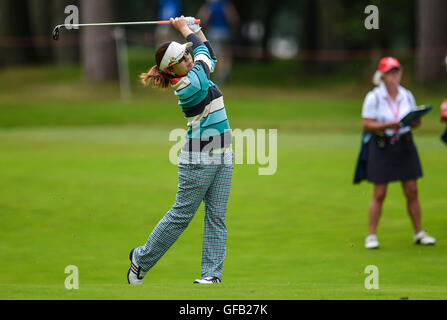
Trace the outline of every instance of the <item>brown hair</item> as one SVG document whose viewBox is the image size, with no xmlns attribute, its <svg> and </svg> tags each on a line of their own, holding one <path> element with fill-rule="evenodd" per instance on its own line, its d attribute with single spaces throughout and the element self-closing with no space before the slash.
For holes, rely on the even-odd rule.
<svg viewBox="0 0 447 320">
<path fill-rule="evenodd" d="M 170 80 L 174 78 L 173 76 L 167 73 L 162 71 L 159 67 L 162 59 L 171 42 L 166 42 L 161 45 L 157 50 L 155 55 L 156 61 L 156 65 L 151 68 L 148 73 L 143 73 L 139 76 L 142 82 L 146 87 L 152 82 L 153 87 L 156 88 L 160 87 L 161 88 L 166 88 L 170 85 Z"/>
</svg>

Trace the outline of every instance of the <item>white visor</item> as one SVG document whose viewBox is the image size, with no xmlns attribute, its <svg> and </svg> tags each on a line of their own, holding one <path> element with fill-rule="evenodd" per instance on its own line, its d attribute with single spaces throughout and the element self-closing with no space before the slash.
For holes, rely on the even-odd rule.
<svg viewBox="0 0 447 320">
<path fill-rule="evenodd" d="M 182 44 L 172 41 L 165 53 L 159 66 L 160 70 L 164 71 L 168 68 L 178 63 L 183 57 L 187 49 L 188 48 L 192 46 L 192 45 L 191 41 L 185 44 Z"/>
</svg>

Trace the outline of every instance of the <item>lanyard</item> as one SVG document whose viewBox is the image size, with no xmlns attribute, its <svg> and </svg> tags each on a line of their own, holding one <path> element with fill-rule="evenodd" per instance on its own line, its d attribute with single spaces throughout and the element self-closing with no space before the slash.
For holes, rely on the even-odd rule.
<svg viewBox="0 0 447 320">
<path fill-rule="evenodd" d="M 400 107 L 401 101 L 397 101 L 396 104 L 397 104 L 396 109 L 394 109 L 391 101 L 389 97 L 387 97 L 385 98 L 388 104 L 388 106 L 390 110 L 394 117 L 395 122 L 396 121 L 400 121 L 399 120 Z M 397 134 L 399 133 L 399 129 L 394 129 L 394 133 Z"/>
</svg>

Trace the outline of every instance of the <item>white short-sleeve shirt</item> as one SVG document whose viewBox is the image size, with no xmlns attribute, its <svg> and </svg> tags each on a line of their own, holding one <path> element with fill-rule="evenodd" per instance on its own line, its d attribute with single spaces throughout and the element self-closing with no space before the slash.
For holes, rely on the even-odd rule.
<svg viewBox="0 0 447 320">
<path fill-rule="evenodd" d="M 417 109 L 417 106 L 413 94 L 408 90 L 399 85 L 398 94 L 395 101 L 390 97 L 384 84 L 382 83 L 367 94 L 363 105 L 362 114 L 362 118 L 373 119 L 380 123 L 383 123 L 402 120 L 408 113 Z M 399 129 L 399 135 L 409 132 L 411 129 L 410 125 Z M 392 129 L 386 129 L 385 134 L 392 137 L 396 132 Z"/>
</svg>

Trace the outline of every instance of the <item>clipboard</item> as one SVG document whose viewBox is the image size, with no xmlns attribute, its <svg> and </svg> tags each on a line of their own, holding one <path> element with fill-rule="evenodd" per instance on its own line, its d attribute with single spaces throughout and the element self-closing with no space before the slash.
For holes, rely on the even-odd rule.
<svg viewBox="0 0 447 320">
<path fill-rule="evenodd" d="M 420 108 L 407 114 L 400 122 L 402 127 L 409 126 L 410 126 L 412 122 L 419 119 L 425 115 L 434 108 L 430 105 L 425 105 L 427 106 L 423 106 Z"/>
</svg>

